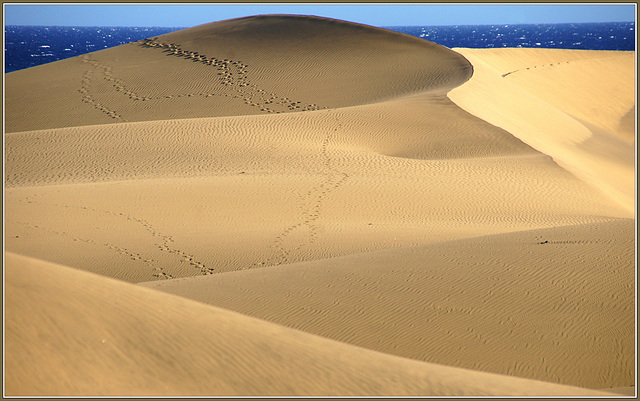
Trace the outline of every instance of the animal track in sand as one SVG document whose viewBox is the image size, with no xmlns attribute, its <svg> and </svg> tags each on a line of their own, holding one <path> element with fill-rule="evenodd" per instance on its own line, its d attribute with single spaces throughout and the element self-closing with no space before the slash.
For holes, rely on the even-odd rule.
<svg viewBox="0 0 640 401">
<path fill-rule="evenodd" d="M 342 128 L 342 124 L 337 116 L 335 116 L 335 125 L 327 133 L 323 139 L 321 147 L 322 165 L 322 181 L 302 195 L 300 204 L 302 211 L 300 221 L 286 228 L 276 237 L 273 246 L 276 254 L 265 260 L 254 264 L 250 268 L 287 264 L 291 254 L 313 244 L 318 236 L 318 228 L 317 221 L 321 218 L 323 201 L 329 194 L 339 188 L 349 178 L 349 174 L 339 171 L 329 153 L 329 145 Z M 309 233 L 299 244 L 289 247 L 285 246 L 285 241 L 292 233 L 306 228 Z"/>
<path fill-rule="evenodd" d="M 160 251 L 166 252 L 179 258 L 181 263 L 187 263 L 191 266 L 200 270 L 202 275 L 214 274 L 214 269 L 197 260 L 195 256 L 177 248 L 172 245 L 175 242 L 172 236 L 161 233 L 156 229 L 147 221 L 124 213 L 105 210 L 101 210 L 89 207 L 54 203 L 45 203 L 34 200 L 32 195 L 19 201 L 23 203 L 38 204 L 44 206 L 52 206 L 70 209 L 82 210 L 85 213 L 106 214 L 139 225 L 153 237 L 160 240 L 155 244 Z M 104 243 L 89 239 L 76 237 L 69 233 L 48 228 L 37 225 L 15 221 L 14 223 L 64 236 L 74 240 L 100 246 L 104 246 L 123 255 L 128 256 L 133 260 L 138 260 L 153 268 L 154 272 L 153 277 L 173 278 L 173 276 L 165 272 L 163 267 L 159 265 L 157 261 L 151 259 L 143 258 L 139 253 L 135 253 L 125 248 L 109 243 Z"/>
</svg>

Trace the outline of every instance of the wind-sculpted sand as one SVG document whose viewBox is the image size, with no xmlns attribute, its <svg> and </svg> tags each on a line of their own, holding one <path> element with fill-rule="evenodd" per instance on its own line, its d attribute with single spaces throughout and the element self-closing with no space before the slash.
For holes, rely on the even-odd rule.
<svg viewBox="0 0 640 401">
<path fill-rule="evenodd" d="M 474 64 L 475 75 L 467 84 L 453 90 L 448 96 L 459 106 L 492 124 L 505 129 L 528 144 L 552 157 L 566 169 L 600 190 L 629 211 L 631 217 L 635 213 L 635 52 L 593 51 L 566 51 L 554 49 L 516 49 L 479 51 L 472 49 L 457 49 Z M 495 94 L 488 98 L 478 94 L 491 87 Z M 505 51 L 512 57 L 502 57 Z M 496 109 L 504 111 L 496 114 Z"/>
<path fill-rule="evenodd" d="M 262 16 L 212 23 L 6 75 L 5 160 L 6 322 L 6 392 L 15 395 L 602 395 L 594 388 L 629 394 L 635 379 L 634 239 L 633 124 L 629 53 L 557 51 L 447 49 L 420 39 L 372 27 L 315 17 Z M 548 70 L 560 59 L 569 61 L 556 76 Z M 599 84 L 583 88 L 580 83 L 597 76 Z M 547 111 L 544 119 L 536 118 L 535 111 Z M 580 99 L 569 96 L 578 87 Z"/>
</svg>

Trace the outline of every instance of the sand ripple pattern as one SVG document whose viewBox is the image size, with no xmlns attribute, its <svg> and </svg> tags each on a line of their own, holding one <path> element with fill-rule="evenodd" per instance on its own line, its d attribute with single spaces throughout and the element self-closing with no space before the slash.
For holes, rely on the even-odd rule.
<svg viewBox="0 0 640 401">
<path fill-rule="evenodd" d="M 151 287 L 350 344 L 408 358 L 509 375 L 595 388 L 633 383 L 634 369 L 634 257 L 633 222 L 630 218 L 599 223 L 531 230 L 434 244 L 426 246 L 383 251 L 334 258 L 329 261 L 313 261 L 265 269 L 256 269 L 237 275 L 222 274 L 146 285 Z"/>
</svg>

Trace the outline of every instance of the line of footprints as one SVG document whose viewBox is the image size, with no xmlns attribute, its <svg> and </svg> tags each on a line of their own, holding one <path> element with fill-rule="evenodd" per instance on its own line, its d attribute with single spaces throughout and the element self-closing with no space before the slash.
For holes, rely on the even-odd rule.
<svg viewBox="0 0 640 401">
<path fill-rule="evenodd" d="M 568 61 L 563 63 L 561 62 L 555 63 L 551 63 L 547 65 L 542 65 L 530 67 L 527 67 L 526 70 L 534 69 L 538 68 L 551 67 L 555 65 L 566 64 L 567 64 L 570 62 Z M 514 70 L 501 75 L 503 78 L 511 74 L 522 71 L 524 70 Z"/>
<path fill-rule="evenodd" d="M 98 101 L 91 95 L 90 86 L 92 82 L 96 77 L 96 72 L 102 70 L 102 79 L 111 83 L 115 91 L 123 94 L 133 101 L 144 101 L 198 96 L 202 97 L 223 96 L 239 99 L 249 106 L 259 108 L 261 112 L 272 113 L 281 113 L 287 111 L 312 111 L 324 109 L 315 104 L 307 104 L 264 91 L 248 81 L 247 74 L 248 66 L 241 62 L 228 59 L 220 59 L 206 56 L 197 52 L 185 51 L 178 45 L 174 43 L 160 43 L 155 40 L 158 38 L 151 38 L 138 42 L 144 47 L 161 49 L 169 55 L 215 67 L 221 84 L 229 89 L 231 93 L 208 92 L 175 94 L 159 96 L 143 95 L 128 87 L 113 74 L 111 66 L 103 64 L 87 55 L 82 56 L 82 62 L 91 65 L 90 69 L 83 75 L 79 91 L 82 95 L 82 101 L 89 104 L 96 109 L 119 121 L 126 121 L 123 116 Z"/>
<path fill-rule="evenodd" d="M 255 107 L 260 107 L 261 111 L 269 113 L 279 113 L 283 112 L 285 108 L 291 111 L 312 111 L 321 109 L 317 104 L 304 104 L 299 101 L 294 101 L 286 97 L 280 97 L 273 93 L 268 93 L 264 90 L 249 82 L 247 75 L 248 65 L 240 61 L 210 57 L 198 52 L 183 50 L 180 45 L 173 43 L 165 43 L 157 42 L 158 37 L 147 39 L 140 41 L 140 45 L 146 47 L 159 49 L 171 56 L 179 57 L 216 68 L 218 76 L 221 84 L 237 92 L 238 96 L 234 96 L 242 99 L 245 104 Z"/>
<path fill-rule="evenodd" d="M 328 148 L 330 143 L 342 128 L 342 124 L 336 116 L 336 125 L 333 130 L 328 132 L 322 142 L 321 153 L 323 160 L 323 180 L 304 194 L 301 194 L 301 205 L 302 209 L 301 220 L 297 223 L 288 227 L 277 236 L 272 247 L 275 251 L 274 255 L 260 262 L 254 263 L 251 268 L 285 264 L 290 262 L 290 256 L 294 253 L 314 243 L 318 236 L 317 223 L 321 215 L 321 211 L 324 199 L 332 192 L 338 189 L 349 178 L 348 174 L 341 171 L 334 165 L 330 156 Z M 288 249 L 285 245 L 285 240 L 293 231 L 308 228 L 308 235 L 296 246 Z"/>
<path fill-rule="evenodd" d="M 139 225 L 150 234 L 152 238 L 158 238 L 161 242 L 154 243 L 160 251 L 168 253 L 180 258 L 181 262 L 186 263 L 200 271 L 202 275 L 207 275 L 215 273 L 215 269 L 207 266 L 203 263 L 197 260 L 195 256 L 175 247 L 173 237 L 160 232 L 147 221 L 124 213 L 97 209 L 84 206 L 76 206 L 64 204 L 50 203 L 45 204 L 34 200 L 30 196 L 21 201 L 30 204 L 38 204 L 51 207 L 55 206 L 68 209 L 82 210 L 88 213 L 107 214 Z M 165 278 L 174 278 L 171 274 L 165 272 L 161 262 L 145 258 L 141 254 L 108 242 L 104 243 L 96 240 L 78 237 L 66 232 L 27 223 L 15 222 L 16 223 L 70 238 L 74 241 L 78 241 L 98 246 L 103 246 L 122 255 L 126 256 L 135 261 L 141 261 L 146 265 L 153 268 L 154 272 L 153 276 Z"/>
<path fill-rule="evenodd" d="M 91 65 L 93 69 L 86 72 L 83 76 L 82 87 L 79 92 L 83 94 L 83 102 L 92 103 L 95 107 L 113 117 L 122 118 L 116 113 L 109 113 L 107 108 L 95 106 L 95 105 L 102 106 L 92 100 L 89 91 L 89 86 L 94 75 L 92 71 L 102 69 L 102 78 L 111 83 L 115 91 L 123 94 L 133 101 L 144 101 L 162 99 L 168 99 L 184 97 L 199 96 L 211 97 L 215 95 L 212 93 L 192 93 L 176 94 L 161 96 L 157 96 L 143 95 L 136 92 L 132 89 L 126 86 L 122 81 L 112 74 L 112 67 L 101 63 L 95 59 L 91 59 L 89 55 L 84 55 L 82 61 Z"/>
<path fill-rule="evenodd" d="M 115 111 L 102 104 L 94 99 L 90 92 L 90 85 L 94 77 L 94 69 L 101 67 L 95 60 L 92 60 L 86 55 L 81 58 L 82 62 L 90 64 L 93 68 L 85 72 L 82 77 L 81 84 L 81 88 L 78 92 L 82 94 L 82 101 L 90 105 L 101 112 L 116 120 L 124 121 L 123 117 Z"/>
</svg>

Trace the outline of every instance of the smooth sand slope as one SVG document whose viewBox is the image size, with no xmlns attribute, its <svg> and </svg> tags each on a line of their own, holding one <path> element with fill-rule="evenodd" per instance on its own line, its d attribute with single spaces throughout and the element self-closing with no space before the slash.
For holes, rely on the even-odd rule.
<svg viewBox="0 0 640 401">
<path fill-rule="evenodd" d="M 569 100 L 563 85 L 533 86 L 522 76 L 517 89 L 530 97 L 502 98 L 516 72 L 502 78 L 499 68 L 547 62 L 546 53 L 521 53 L 523 49 L 477 52 L 468 57 L 420 39 L 367 26 L 314 17 L 262 16 L 212 23 L 54 63 L 6 74 L 5 193 L 6 248 L 16 266 L 41 266 L 15 276 L 43 287 L 38 271 L 47 271 L 60 290 L 27 303 L 23 312 L 6 315 L 16 345 L 6 348 L 12 371 L 22 372 L 34 365 L 25 356 L 42 346 L 33 334 L 42 330 L 64 346 L 38 360 L 49 387 L 7 370 L 7 390 L 27 394 L 316 394 L 510 394 L 550 394 L 540 387 L 512 386 L 514 376 L 592 388 L 624 388 L 634 384 L 633 264 L 634 216 L 628 157 L 633 154 L 629 133 L 628 98 L 616 101 L 619 85 L 635 85 L 626 73 L 602 75 L 603 69 L 626 72 L 627 54 L 581 65 L 580 72 L 600 75 L 598 102 L 613 108 L 600 116 L 577 112 L 587 103 Z M 74 361 L 89 352 L 93 330 L 106 330 L 122 339 L 102 354 L 98 347 L 94 378 L 111 377 L 114 366 L 126 366 L 109 387 L 76 378 Z M 568 130 L 534 132 L 535 118 L 526 112 L 533 96 L 539 106 L 557 111 L 544 116 L 561 127 L 568 115 L 586 131 L 580 137 Z M 238 337 L 258 348 L 262 330 L 290 333 L 261 351 L 236 354 Z M 115 296 L 88 301 L 87 289 L 105 286 L 122 295 L 106 316 L 99 313 Z M 211 342 L 203 335 L 221 319 L 238 323 Z M 40 317 L 46 307 L 69 320 L 64 325 Z M 22 299 L 30 289 L 7 288 L 7 299 Z M 587 60 L 596 53 L 563 51 L 568 59 Z M 593 169 L 605 160 L 601 178 L 579 173 Z M 288 351 L 282 349 L 290 336 L 302 342 Z M 230 373 L 211 382 L 213 366 Z M 147 361 L 153 366 L 136 376 L 129 374 Z M 147 345 L 144 334 L 167 329 Z M 147 324 L 138 332 L 119 320 Z M 277 378 L 265 371 L 280 359 Z M 395 363 L 412 365 L 388 376 Z M 517 125 L 501 126 L 512 111 Z M 205 306 L 161 291 L 212 304 Z M 538 82 L 555 78 L 531 73 Z M 90 318 L 87 329 L 76 313 Z M 131 285 L 141 282 L 157 291 Z M 593 137 L 599 146 L 584 146 Z"/>
<path fill-rule="evenodd" d="M 605 393 L 561 385 L 489 374 L 419 362 L 379 353 L 311 335 L 221 309 L 66 267 L 8 253 L 6 257 L 6 317 L 12 324 L 7 326 L 6 349 L 6 365 L 7 395 L 76 395 L 80 394 L 105 395 L 454 395 L 601 395 Z"/>
<path fill-rule="evenodd" d="M 473 78 L 466 84 L 452 91 L 449 96 L 459 106 L 494 125 L 505 129 L 536 149 L 553 157 L 556 162 L 603 192 L 632 213 L 635 207 L 635 83 L 635 52 L 621 51 L 570 51 L 554 49 L 494 49 L 483 51 L 475 49 L 456 49 L 473 63 L 475 71 Z M 491 98 L 480 95 L 490 88 L 494 94 Z"/>
</svg>

